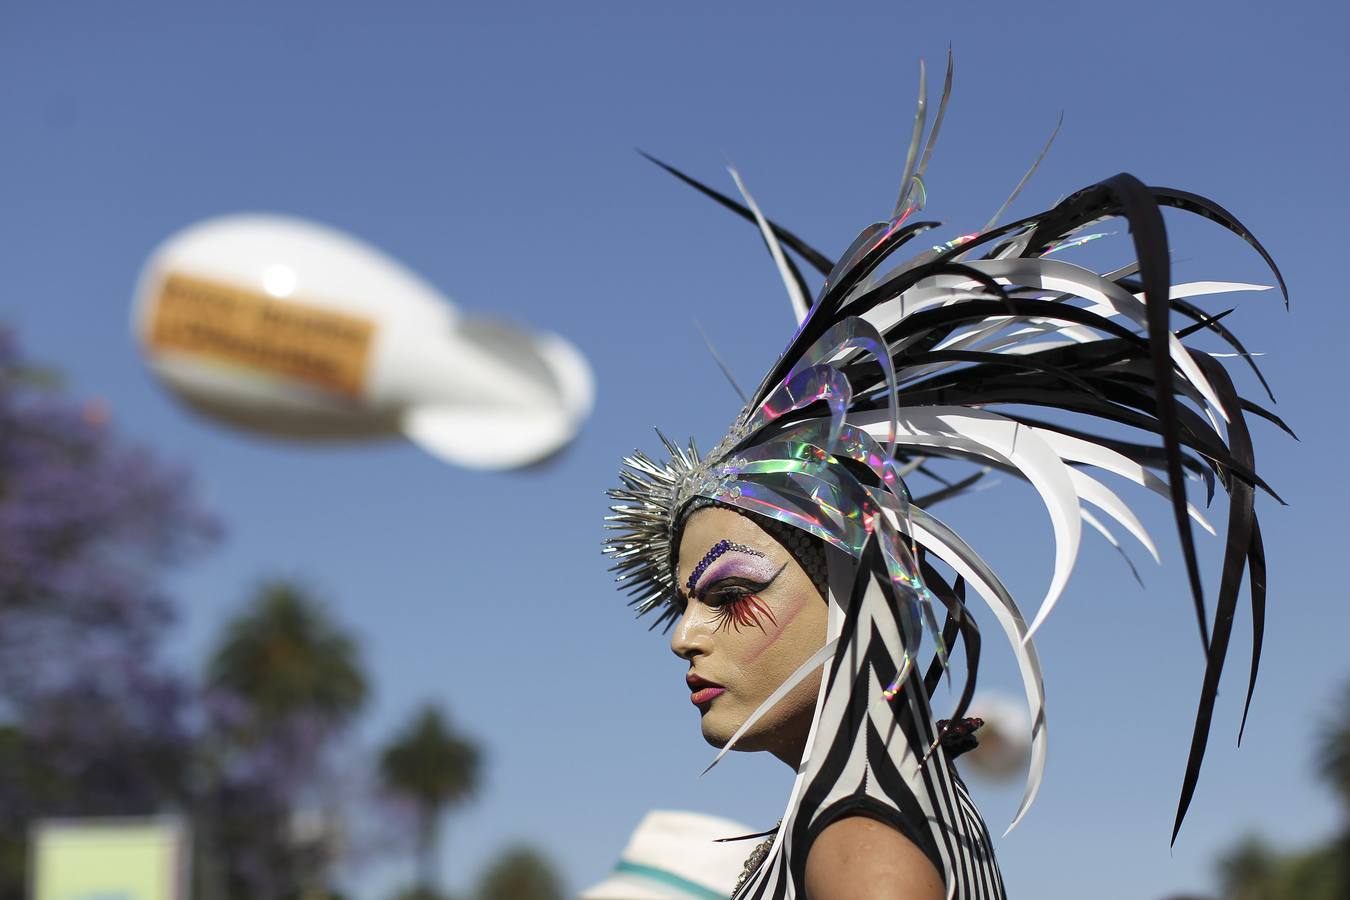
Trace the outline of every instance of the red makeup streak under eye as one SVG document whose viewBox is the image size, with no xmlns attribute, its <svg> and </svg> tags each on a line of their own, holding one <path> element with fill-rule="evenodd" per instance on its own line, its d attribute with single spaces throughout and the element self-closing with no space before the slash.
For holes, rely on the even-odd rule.
<svg viewBox="0 0 1350 900">
<path fill-rule="evenodd" d="M 771 633 L 766 632 L 762 641 L 746 658 L 746 664 L 752 663 L 769 648 L 804 609 L 809 600 L 797 603 L 790 613 L 780 623 L 776 618 L 770 617 L 775 627 Z"/>
</svg>

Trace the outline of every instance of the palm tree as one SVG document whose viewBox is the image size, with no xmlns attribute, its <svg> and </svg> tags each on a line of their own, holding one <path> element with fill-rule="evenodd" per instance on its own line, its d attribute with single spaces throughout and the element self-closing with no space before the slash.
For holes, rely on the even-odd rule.
<svg viewBox="0 0 1350 900">
<path fill-rule="evenodd" d="M 334 737 L 350 724 L 367 699 L 368 688 L 354 641 L 329 619 L 323 607 L 299 586 L 281 580 L 263 584 L 248 608 L 228 625 L 207 667 L 208 697 L 213 706 L 221 760 L 212 765 L 215 795 L 225 798 L 233 787 L 222 780 L 231 760 L 248 771 L 249 794 L 264 799 L 273 810 L 274 827 L 260 828 L 261 818 L 219 850 L 236 864 L 270 872 L 269 879 L 287 885 L 280 889 L 307 897 L 323 896 L 324 873 L 332 861 L 336 823 L 325 814 L 320 832 L 303 840 L 292 835 L 278 844 L 271 834 L 294 831 L 301 798 L 322 787 L 323 758 Z"/>
<path fill-rule="evenodd" d="M 1258 837 L 1248 837 L 1231 849 L 1219 862 L 1220 883 L 1228 900 L 1339 900 L 1350 895 L 1350 684 L 1347 684 L 1333 713 L 1324 721 L 1316 743 L 1316 767 L 1321 777 L 1341 801 L 1345 820 L 1340 834 L 1328 842 L 1310 848 L 1291 851 L 1276 851 Z"/>
<path fill-rule="evenodd" d="M 1325 781 L 1337 793 L 1348 816 L 1350 816 L 1350 683 L 1343 688 L 1340 704 L 1334 707 L 1336 713 L 1328 718 L 1324 723 L 1318 746 L 1318 768 Z"/>
<path fill-rule="evenodd" d="M 419 888 L 427 894 L 436 894 L 437 850 L 443 813 L 473 797 L 478 785 L 481 759 L 479 750 L 473 742 L 453 731 L 438 708 L 429 704 L 421 709 L 384 750 L 380 759 L 381 778 L 389 791 L 412 802 L 417 814 L 417 851 Z"/>
<path fill-rule="evenodd" d="M 1341 832 L 1337 839 L 1343 884 L 1350 888 L 1350 682 L 1342 688 L 1340 703 L 1332 708 L 1336 711 L 1324 720 L 1317 749 L 1317 766 L 1324 780 L 1338 796 L 1342 805 L 1343 821 Z"/>
<path fill-rule="evenodd" d="M 1222 856 L 1218 865 L 1223 896 L 1229 900 L 1275 900 L 1278 896 L 1278 876 L 1279 862 L 1275 852 L 1259 836 L 1249 835 Z"/>
<path fill-rule="evenodd" d="M 518 846 L 504 851 L 490 866 L 481 879 L 475 900 L 564 900 L 564 891 L 560 880 L 551 864 L 541 855 L 530 847 Z"/>
<path fill-rule="evenodd" d="M 212 688 L 227 692 L 246 704 L 252 738 L 277 729 L 288 730 L 300 721 L 330 732 L 345 726 L 364 705 L 368 690 L 354 642 L 330 621 L 322 607 L 299 586 L 281 580 L 262 585 L 251 608 L 227 626 L 226 632 L 208 667 L 208 679 Z"/>
</svg>

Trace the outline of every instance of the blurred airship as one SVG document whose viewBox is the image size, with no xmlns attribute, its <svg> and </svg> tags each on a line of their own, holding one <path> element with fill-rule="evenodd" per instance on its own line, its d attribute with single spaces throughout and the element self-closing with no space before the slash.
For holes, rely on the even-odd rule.
<svg viewBox="0 0 1350 900">
<path fill-rule="evenodd" d="M 190 407 L 216 420 L 260 434 L 291 439 L 362 439 L 402 434 L 441 460 L 471 468 L 504 469 L 539 463 L 568 444 L 591 409 L 594 388 L 587 361 L 564 339 L 458 311 L 437 289 L 379 250 L 339 231 L 298 219 L 267 215 L 236 215 L 208 220 L 174 234 L 152 253 L 139 278 L 132 326 L 150 368 L 162 383 Z"/>
<path fill-rule="evenodd" d="M 960 767 L 990 781 L 1003 781 L 1023 777 L 1029 762 L 1031 746 L 1031 725 L 1024 703 L 1005 695 L 989 692 L 978 694 L 972 699 L 968 715 L 984 719 L 984 724 L 976 733 L 978 746 L 960 757 Z"/>
</svg>

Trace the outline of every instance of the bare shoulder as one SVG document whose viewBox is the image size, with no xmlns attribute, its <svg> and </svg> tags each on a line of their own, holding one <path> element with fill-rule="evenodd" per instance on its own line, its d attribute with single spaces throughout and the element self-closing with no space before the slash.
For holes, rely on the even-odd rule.
<svg viewBox="0 0 1350 900">
<path fill-rule="evenodd" d="M 805 877 L 808 900 L 944 900 L 946 893 L 939 874 L 927 856 L 911 841 L 898 831 L 876 820 L 862 816 L 850 816 L 829 825 L 812 844 L 807 860 Z"/>
</svg>

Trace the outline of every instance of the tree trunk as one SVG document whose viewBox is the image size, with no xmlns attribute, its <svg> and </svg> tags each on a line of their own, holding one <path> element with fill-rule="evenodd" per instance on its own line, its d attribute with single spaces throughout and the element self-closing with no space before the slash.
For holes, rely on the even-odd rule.
<svg viewBox="0 0 1350 900">
<path fill-rule="evenodd" d="M 1343 832 L 1338 837 L 1336 842 L 1340 849 L 1340 875 L 1339 896 L 1344 897 L 1350 897 L 1350 824 L 1347 824 Z"/>
<path fill-rule="evenodd" d="M 424 807 L 419 812 L 418 859 L 418 880 L 421 887 L 428 892 L 439 893 L 438 888 L 440 865 L 440 847 L 441 827 L 440 818 L 434 808 Z"/>
</svg>

